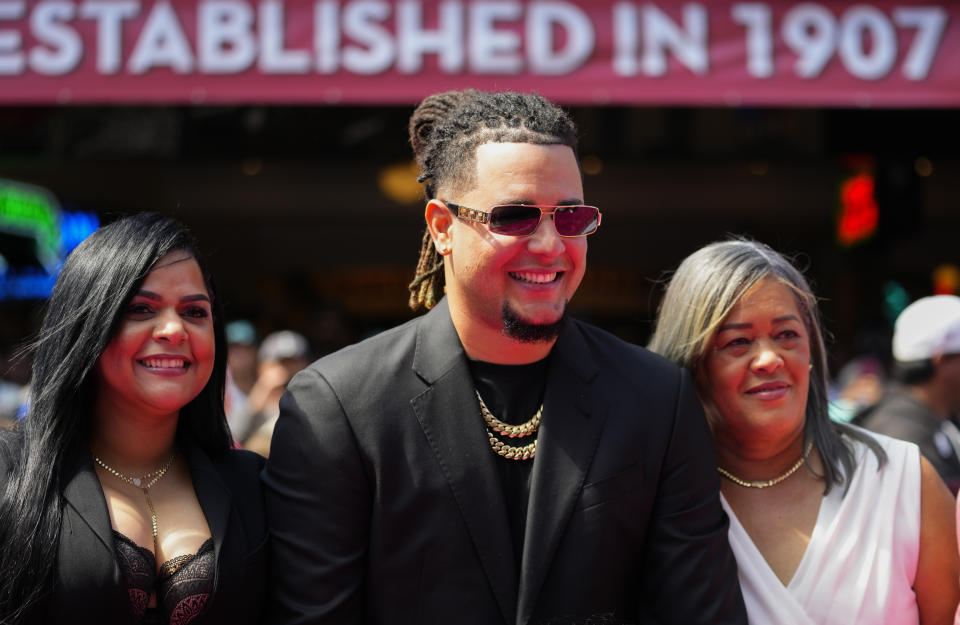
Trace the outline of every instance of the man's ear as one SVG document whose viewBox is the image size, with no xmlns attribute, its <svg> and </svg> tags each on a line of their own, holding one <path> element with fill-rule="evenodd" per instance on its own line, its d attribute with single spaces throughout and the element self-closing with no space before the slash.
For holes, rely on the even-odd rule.
<svg viewBox="0 0 960 625">
<path fill-rule="evenodd" d="M 429 201 L 425 209 L 425 216 L 426 224 L 438 253 L 442 255 L 448 255 L 452 249 L 452 227 L 454 218 L 449 208 L 438 200 L 434 199 Z"/>
</svg>

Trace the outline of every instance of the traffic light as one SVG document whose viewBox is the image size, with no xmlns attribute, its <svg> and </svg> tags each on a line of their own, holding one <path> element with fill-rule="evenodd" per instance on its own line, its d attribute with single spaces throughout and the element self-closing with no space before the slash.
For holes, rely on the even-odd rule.
<svg viewBox="0 0 960 625">
<path fill-rule="evenodd" d="M 917 232 L 922 222 L 922 189 L 916 163 L 927 160 L 902 157 L 876 157 L 872 155 L 845 155 L 841 160 L 837 199 L 835 240 L 843 248 L 852 248 L 871 240 L 878 239 L 888 242 L 892 240 L 907 237 Z"/>
<path fill-rule="evenodd" d="M 839 203 L 836 228 L 836 235 L 838 243 L 844 247 L 851 247 L 871 238 L 877 232 L 879 217 L 879 209 L 875 194 L 875 181 L 871 172 L 863 171 L 849 176 L 840 182 Z"/>
</svg>

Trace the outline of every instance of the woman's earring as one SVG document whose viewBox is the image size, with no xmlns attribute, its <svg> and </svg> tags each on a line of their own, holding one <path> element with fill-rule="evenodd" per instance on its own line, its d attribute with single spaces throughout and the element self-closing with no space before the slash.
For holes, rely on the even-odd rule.
<svg viewBox="0 0 960 625">
<path fill-rule="evenodd" d="M 809 366 L 809 370 L 812 370 L 813 368 L 813 363 L 810 363 Z"/>
</svg>

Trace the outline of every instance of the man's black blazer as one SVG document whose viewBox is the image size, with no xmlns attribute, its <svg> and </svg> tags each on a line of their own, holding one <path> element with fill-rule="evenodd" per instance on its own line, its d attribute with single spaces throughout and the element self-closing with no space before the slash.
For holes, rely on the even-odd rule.
<svg viewBox="0 0 960 625">
<path fill-rule="evenodd" d="M 316 362 L 293 378 L 285 395 L 263 478 L 272 539 L 271 594 L 267 622 L 289 624 L 534 625 L 562 617 L 613 614 L 624 622 L 726 625 L 746 622 L 734 559 L 727 543 L 727 520 L 718 501 L 719 481 L 710 433 L 688 374 L 658 356 L 580 322 L 567 323 L 551 354 L 531 489 L 522 563 L 517 571 L 499 477 L 475 396 L 468 363 L 444 300 L 428 314 Z"/>
<path fill-rule="evenodd" d="M 188 460 L 196 494 L 207 520 L 214 543 L 216 562 L 214 590 L 202 612 L 190 625 L 218 625 L 224 623 L 259 623 L 267 579 L 268 536 L 258 475 L 264 458 L 251 452 L 234 450 L 213 459 L 195 445 L 186 440 L 180 446 Z M 63 516 L 52 591 L 31 613 L 30 624 L 103 624 L 118 625 L 135 623 L 129 597 L 118 566 L 107 505 L 88 450 L 84 449 L 72 455 L 63 472 Z M 0 493 L 9 469 L 8 459 L 0 456 Z M 13 445 L 20 440 L 14 433 L 6 432 L 2 435 Z"/>
</svg>

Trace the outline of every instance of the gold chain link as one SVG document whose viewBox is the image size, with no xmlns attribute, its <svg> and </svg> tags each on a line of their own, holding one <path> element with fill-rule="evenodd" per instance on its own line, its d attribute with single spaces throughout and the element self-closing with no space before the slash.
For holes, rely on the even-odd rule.
<svg viewBox="0 0 960 625">
<path fill-rule="evenodd" d="M 481 413 L 487 426 L 486 431 L 491 448 L 496 454 L 507 459 L 520 461 L 534 458 L 537 450 L 537 440 L 522 446 L 512 446 L 498 439 L 494 433 L 504 434 L 512 438 L 529 436 L 537 432 L 542 420 L 543 404 L 541 404 L 534 416 L 525 423 L 517 425 L 511 425 L 501 421 L 493 415 L 478 392 L 475 391 L 479 402 Z"/>
</svg>

